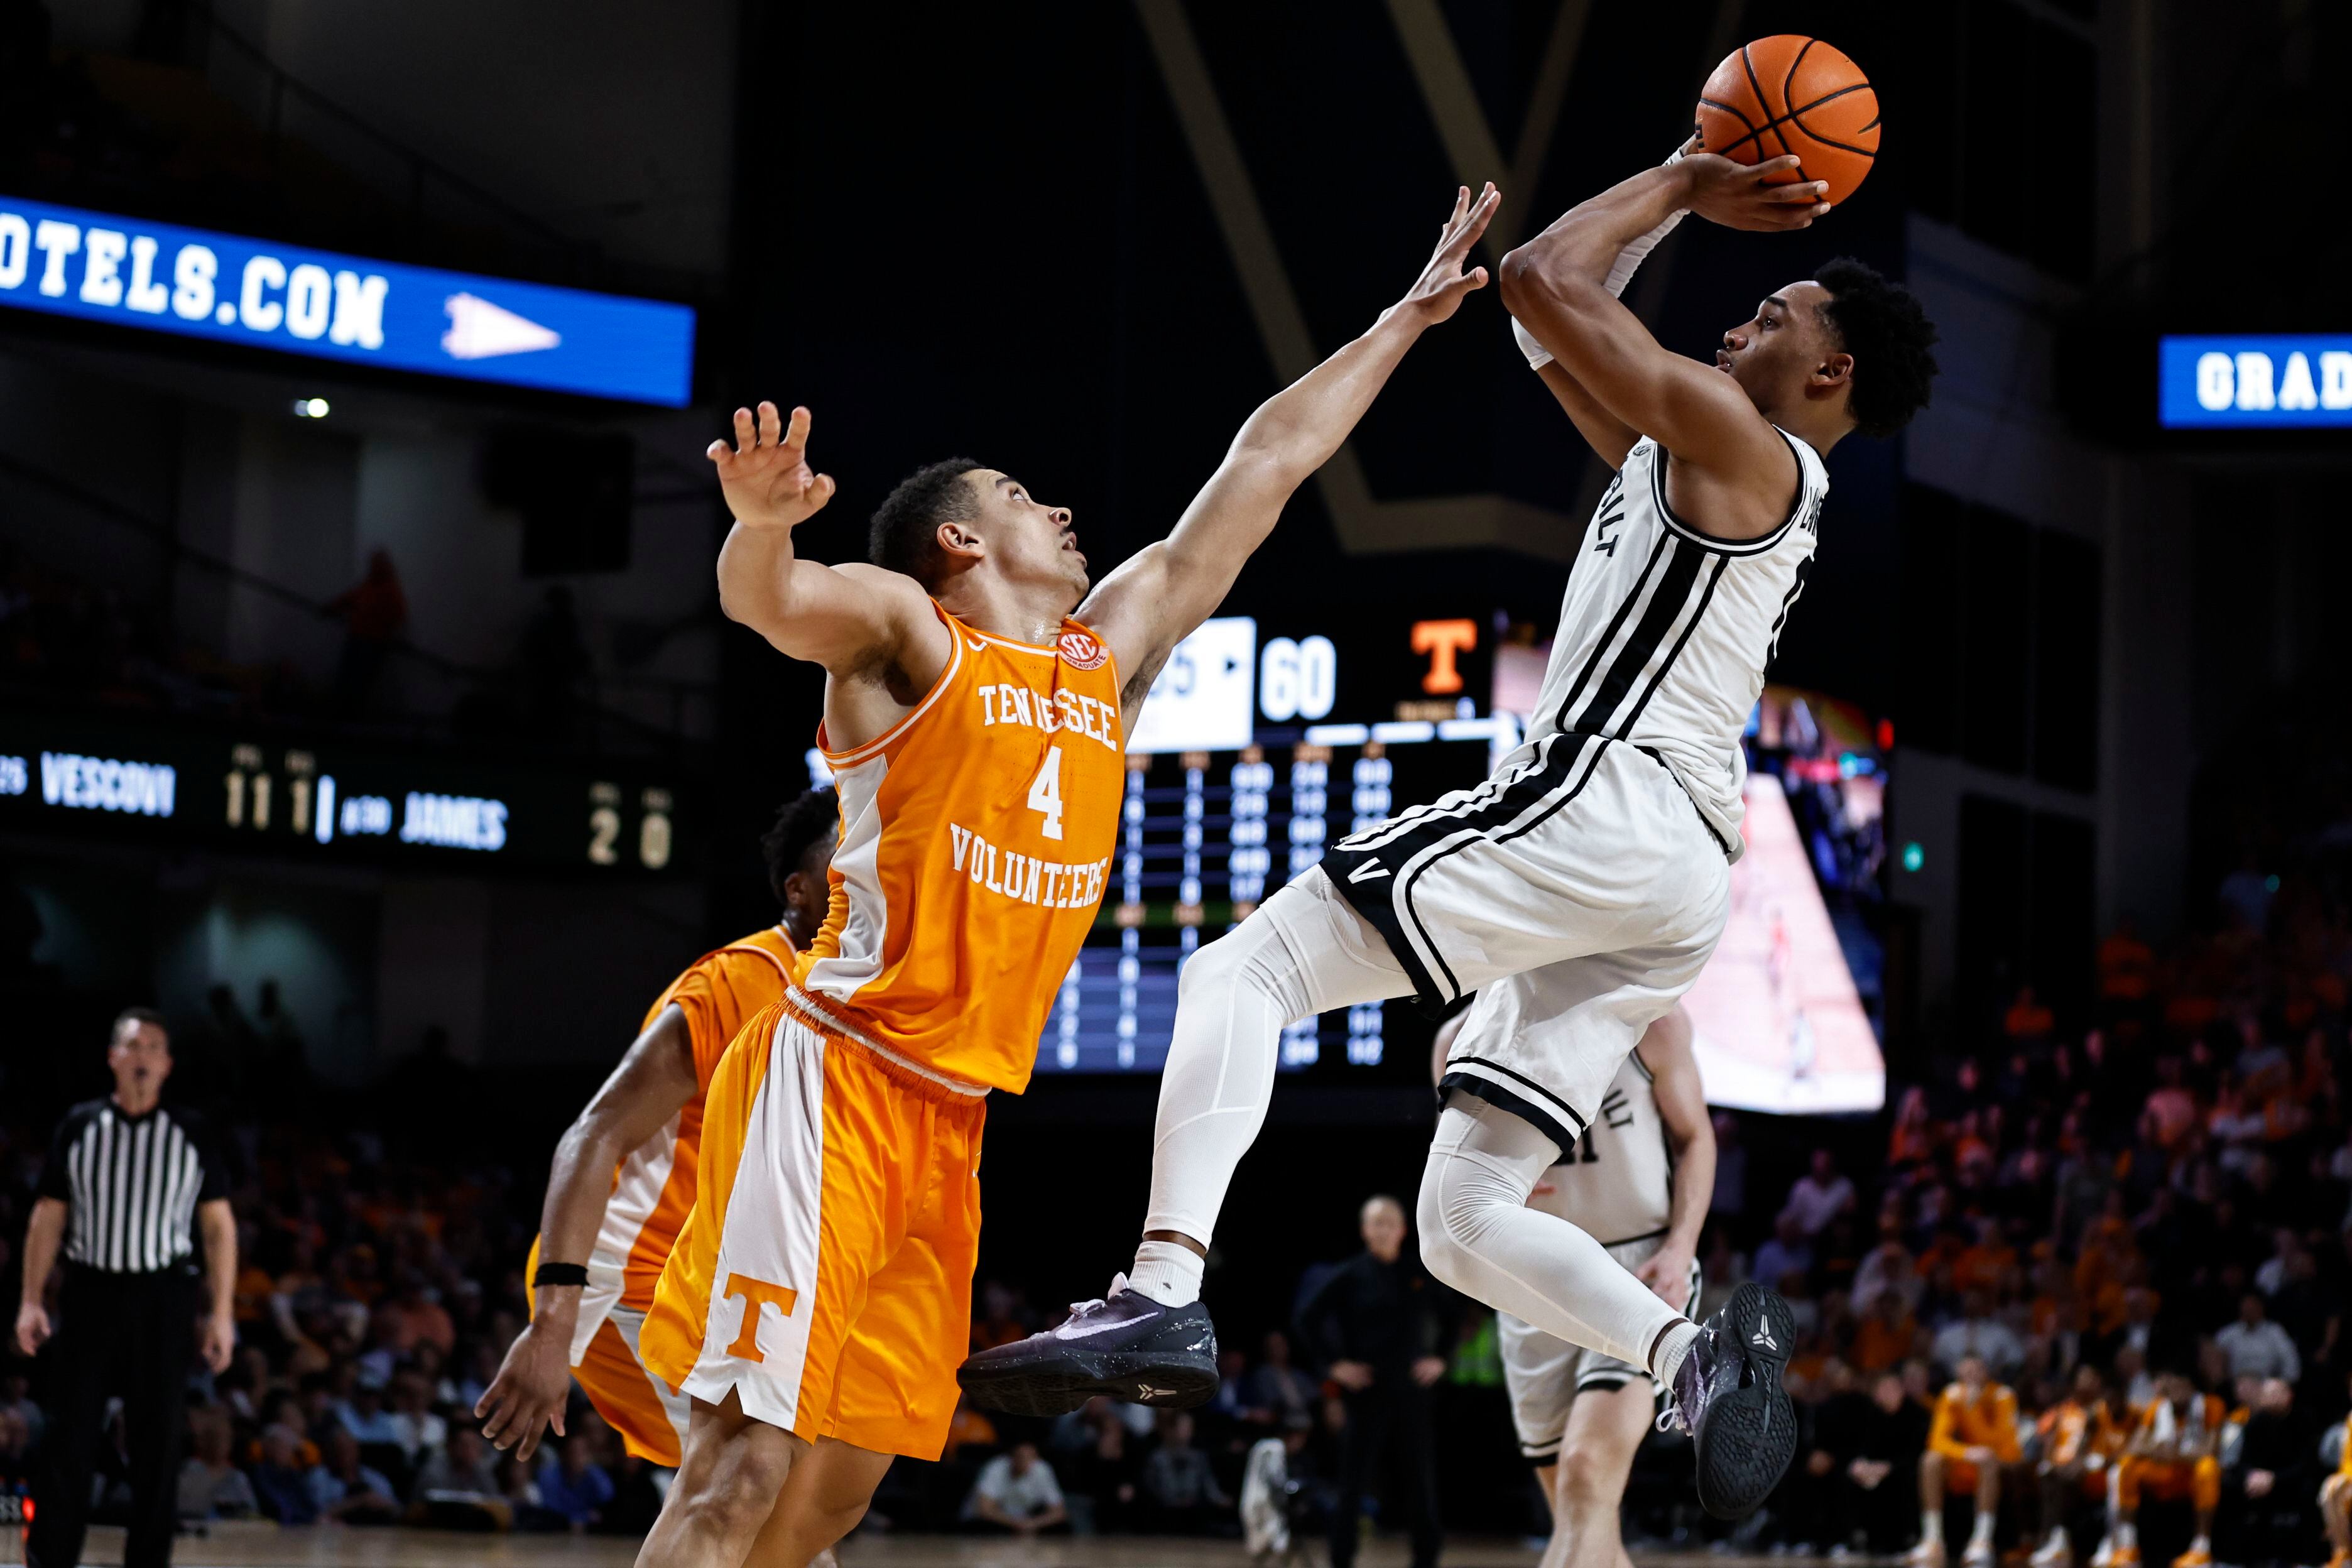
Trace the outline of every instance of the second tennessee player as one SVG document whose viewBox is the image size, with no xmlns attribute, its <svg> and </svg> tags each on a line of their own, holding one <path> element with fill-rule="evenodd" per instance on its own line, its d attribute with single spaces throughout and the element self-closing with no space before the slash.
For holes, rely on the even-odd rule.
<svg viewBox="0 0 2352 1568">
<path fill-rule="evenodd" d="M 679 1464 L 688 1401 L 646 1373 L 638 1357 L 639 1331 L 663 1267 L 695 1199 L 698 1146 L 706 1091 L 721 1056 L 745 1019 L 775 1000 L 801 972 L 830 904 L 827 870 L 839 820 L 834 791 L 814 788 L 787 804 L 761 841 L 771 888 L 783 911 L 778 922 L 698 958 L 656 999 L 633 1046 L 558 1144 L 529 1269 L 533 1316 L 475 1408 L 492 1444 L 530 1458 L 547 1426 L 562 1435 L 563 1409 L 573 1376 L 631 1453 L 667 1468 Z"/>
<path fill-rule="evenodd" d="M 1297 488 L 1339 447 L 1422 331 L 1450 317 L 1486 272 L 1462 267 L 1497 202 L 1492 191 L 1464 190 L 1420 279 L 1368 331 L 1255 411 L 1175 529 L 1091 588 L 1068 510 L 1043 503 L 1013 477 L 962 459 L 930 465 L 903 482 L 875 515 L 869 563 L 825 566 L 802 557 L 793 533 L 834 491 L 806 463 L 807 411 L 738 411 L 735 446 L 711 448 L 735 522 L 719 563 L 723 607 L 783 653 L 828 671 L 820 741 L 840 787 L 844 827 L 832 866 L 832 908 L 805 977 L 745 1026 L 719 1068 L 706 1111 L 698 1202 L 665 1270 L 640 1339 L 646 1365 L 694 1401 L 682 1465 L 638 1562 L 666 1567 L 805 1562 L 855 1525 L 894 1455 L 937 1458 L 957 1399 L 980 1218 L 977 1175 L 986 1094 L 1025 1088 L 1045 1020 L 1103 894 L 1124 796 L 1124 738 L 1161 664 L 1223 598 Z"/>
</svg>

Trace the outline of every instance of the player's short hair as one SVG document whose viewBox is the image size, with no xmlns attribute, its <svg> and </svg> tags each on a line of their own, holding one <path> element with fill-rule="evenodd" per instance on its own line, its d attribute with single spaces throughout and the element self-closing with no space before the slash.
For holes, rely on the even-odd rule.
<svg viewBox="0 0 2352 1568">
<path fill-rule="evenodd" d="M 824 838 L 837 833 L 839 819 L 838 797 L 835 788 L 823 784 L 805 791 L 781 807 L 773 823 L 761 838 L 770 885 L 779 903 L 785 901 L 785 880 L 801 868 L 810 849 Z"/>
<path fill-rule="evenodd" d="M 132 1006 L 123 1010 L 115 1017 L 109 1035 L 110 1045 L 121 1038 L 127 1027 L 151 1025 L 168 1033 L 163 1016 L 155 1009 L 144 1006 Z"/>
<path fill-rule="evenodd" d="M 1855 258 L 1840 257 L 1821 268 L 1814 278 L 1831 297 L 1821 308 L 1822 316 L 1854 363 L 1849 406 L 1861 434 L 1882 437 L 1897 433 L 1929 402 L 1931 384 L 1939 368 L 1931 351 L 1939 334 L 1915 295 L 1906 289 Z"/>
<path fill-rule="evenodd" d="M 935 538 L 941 522 L 967 521 L 978 514 L 978 503 L 962 477 L 982 466 L 969 458 L 956 457 L 928 464 L 904 479 L 884 500 L 872 518 L 868 558 L 877 565 L 911 576 L 929 589 L 937 587 L 940 555 Z"/>
</svg>

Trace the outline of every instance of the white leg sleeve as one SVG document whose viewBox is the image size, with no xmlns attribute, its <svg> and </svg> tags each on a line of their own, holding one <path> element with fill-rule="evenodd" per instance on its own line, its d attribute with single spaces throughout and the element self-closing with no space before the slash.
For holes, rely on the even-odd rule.
<svg viewBox="0 0 2352 1568">
<path fill-rule="evenodd" d="M 1262 1126 L 1272 1091 L 1281 1029 L 1294 1020 L 1339 1007 L 1411 994 L 1413 985 L 1379 936 L 1316 869 L 1280 889 L 1234 931 L 1193 953 L 1181 974 L 1177 1016 L 1159 1100 L 1150 1198 L 1145 1231 L 1173 1231 L 1207 1245 L 1234 1172 Z"/>
<path fill-rule="evenodd" d="M 1559 1158 L 1559 1147 L 1548 1134 L 1507 1110 L 1459 1093 L 1441 1114 L 1417 1203 L 1422 1254 L 1432 1273 L 1444 1283 L 1558 1337 L 1647 1369 L 1661 1335 L 1685 1319 L 1608 1254 L 1591 1236 L 1567 1221 L 1524 1205 L 1538 1179 Z"/>
</svg>

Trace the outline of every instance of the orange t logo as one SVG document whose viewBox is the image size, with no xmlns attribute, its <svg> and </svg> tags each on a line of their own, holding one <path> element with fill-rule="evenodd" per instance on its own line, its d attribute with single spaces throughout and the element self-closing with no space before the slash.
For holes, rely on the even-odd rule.
<svg viewBox="0 0 2352 1568">
<path fill-rule="evenodd" d="M 730 1299 L 740 1297 L 744 1301 L 744 1311 L 737 1338 L 728 1348 L 728 1353 L 761 1363 L 765 1359 L 756 1339 L 763 1304 L 774 1303 L 781 1317 L 790 1318 L 797 1297 L 797 1290 L 737 1273 L 730 1274 L 722 1296 Z"/>
<path fill-rule="evenodd" d="M 1412 651 L 1431 656 L 1431 664 L 1422 681 L 1423 689 L 1429 694 L 1449 694 L 1462 690 L 1464 683 L 1456 666 L 1456 655 L 1476 647 L 1478 627 L 1473 619 L 1456 619 L 1415 622 L 1411 630 Z"/>
</svg>

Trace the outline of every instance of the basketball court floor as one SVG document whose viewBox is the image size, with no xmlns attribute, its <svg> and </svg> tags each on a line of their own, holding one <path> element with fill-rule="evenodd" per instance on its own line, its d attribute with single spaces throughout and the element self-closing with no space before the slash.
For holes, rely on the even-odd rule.
<svg viewBox="0 0 2352 1568">
<path fill-rule="evenodd" d="M 635 1561 L 635 1542 L 604 1537 L 461 1535 L 444 1531 L 314 1528 L 282 1530 L 268 1523 L 215 1525 L 207 1536 L 182 1538 L 173 1555 L 179 1568 L 625 1568 Z M 856 1537 L 838 1552 L 844 1568 L 1237 1568 L 1249 1562 L 1240 1542 L 1108 1537 L 1016 1540 L 926 1535 Z M 1521 1542 L 1450 1540 L 1444 1559 L 1446 1568 L 1531 1568 L 1538 1554 Z M 1717 1555 L 1644 1555 L 1636 1558 L 1646 1568 L 1760 1568 L 1764 1560 Z M 121 1530 L 93 1528 L 83 1562 L 110 1568 L 122 1563 Z M 1358 1559 L 1363 1568 L 1402 1568 L 1410 1555 L 1402 1540 L 1375 1540 Z M 0 1542 L 0 1562 L 21 1562 L 14 1542 Z M 1318 1542 L 1303 1561 L 1319 1565 L 1328 1562 Z"/>
</svg>

